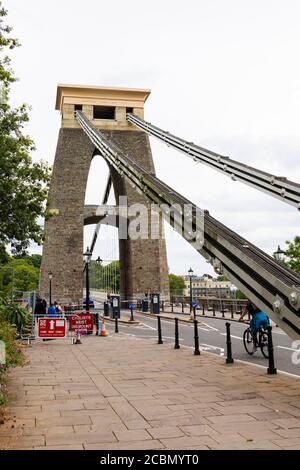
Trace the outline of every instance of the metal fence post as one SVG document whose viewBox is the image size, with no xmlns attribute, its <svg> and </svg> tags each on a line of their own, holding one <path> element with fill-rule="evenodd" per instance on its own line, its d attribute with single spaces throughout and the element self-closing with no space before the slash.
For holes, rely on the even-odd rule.
<svg viewBox="0 0 300 470">
<path fill-rule="evenodd" d="M 163 344 L 162 335 L 161 323 L 161 319 L 160 316 L 157 316 L 158 324 L 158 344 Z"/>
<path fill-rule="evenodd" d="M 272 336 L 272 327 L 270 326 L 267 327 L 268 337 L 268 348 L 269 362 L 269 366 L 267 370 L 268 375 L 272 375 L 277 374 L 277 370 L 275 367 L 274 356 L 274 352 Z"/>
<path fill-rule="evenodd" d="M 179 335 L 178 322 L 178 318 L 175 318 L 175 344 L 174 349 L 180 349 L 179 340 Z"/>
<path fill-rule="evenodd" d="M 227 350 L 227 354 L 226 363 L 229 364 L 234 362 L 234 360 L 232 356 L 231 338 L 230 331 L 230 323 L 228 322 L 226 322 L 226 338 Z"/>
<path fill-rule="evenodd" d="M 118 333 L 119 332 L 118 327 L 118 319 L 116 316 L 115 321 L 115 333 Z"/>
<path fill-rule="evenodd" d="M 198 326 L 198 321 L 196 320 L 194 320 L 194 334 L 195 346 L 194 355 L 200 355 L 199 343 Z"/>
</svg>

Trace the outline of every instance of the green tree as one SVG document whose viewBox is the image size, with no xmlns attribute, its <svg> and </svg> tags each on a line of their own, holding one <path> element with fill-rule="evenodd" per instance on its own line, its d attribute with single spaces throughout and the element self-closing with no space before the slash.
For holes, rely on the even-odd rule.
<svg viewBox="0 0 300 470">
<path fill-rule="evenodd" d="M 227 277 L 223 275 L 218 275 L 215 279 L 215 281 L 229 281 Z"/>
<path fill-rule="evenodd" d="M 235 298 L 238 299 L 245 299 L 247 298 L 245 294 L 242 291 L 238 290 L 237 290 L 235 294 Z"/>
<path fill-rule="evenodd" d="M 184 279 L 180 276 L 172 274 L 169 274 L 169 280 L 170 292 L 179 295 L 183 295 L 183 290 L 186 288 Z"/>
<path fill-rule="evenodd" d="M 33 162 L 30 154 L 35 148 L 32 139 L 23 133 L 23 129 L 29 118 L 27 105 L 23 104 L 17 108 L 12 108 L 9 103 L 10 86 L 16 79 L 10 65 L 10 59 L 5 51 L 13 49 L 19 45 L 18 41 L 10 36 L 11 28 L 3 23 L 7 12 L 0 1 L 0 202 L 0 242 L 1 250 L 8 244 L 12 246 L 12 251 L 16 253 L 26 250 L 31 240 L 41 244 L 42 238 L 42 229 L 38 222 L 38 218 L 46 215 L 44 204 L 47 196 L 50 173 L 49 167 L 43 162 Z"/>
<path fill-rule="evenodd" d="M 118 260 L 116 260 L 104 266 L 97 264 L 96 261 L 91 261 L 89 273 L 90 289 L 105 289 L 108 291 L 120 291 L 120 264 Z M 84 286 L 86 280 L 84 274 Z"/>
<path fill-rule="evenodd" d="M 39 271 L 33 266 L 27 264 L 23 264 L 25 265 L 20 265 L 15 268 L 14 273 L 14 291 L 31 291 L 36 289 L 38 285 L 39 275 Z"/>
<path fill-rule="evenodd" d="M 288 246 L 286 250 L 285 249 L 285 254 L 287 258 L 284 263 L 291 269 L 297 273 L 300 274 L 300 236 L 295 236 L 294 240 L 292 241 L 286 241 L 286 242 Z"/>
<path fill-rule="evenodd" d="M 12 293 L 18 291 L 31 291 L 37 289 L 39 277 L 39 269 L 40 255 L 34 255 L 30 256 L 19 256 L 10 258 L 9 262 L 3 265 L 0 265 L 0 285 L 1 283 L 0 291 L 5 295 L 11 297 Z"/>
</svg>

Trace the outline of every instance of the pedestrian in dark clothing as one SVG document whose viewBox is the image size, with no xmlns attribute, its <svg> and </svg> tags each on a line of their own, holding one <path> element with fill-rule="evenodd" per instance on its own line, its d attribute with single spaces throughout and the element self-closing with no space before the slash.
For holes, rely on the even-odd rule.
<svg viewBox="0 0 300 470">
<path fill-rule="evenodd" d="M 44 316 L 46 314 L 46 310 L 43 304 L 43 302 L 41 298 L 38 298 L 36 302 L 35 307 L 34 314 L 38 316 Z"/>
</svg>

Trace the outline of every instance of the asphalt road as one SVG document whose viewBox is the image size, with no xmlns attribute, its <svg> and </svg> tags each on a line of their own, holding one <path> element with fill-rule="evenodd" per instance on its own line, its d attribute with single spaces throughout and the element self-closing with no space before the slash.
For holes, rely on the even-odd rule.
<svg viewBox="0 0 300 470">
<path fill-rule="evenodd" d="M 273 327 L 273 336 L 275 363 L 277 370 L 300 376 L 300 341 L 298 349 L 292 346 L 292 341 L 285 333 Z M 226 338 L 225 321 L 217 318 L 212 319 L 199 317 L 199 333 L 200 349 L 222 356 L 226 355 Z M 231 322 L 231 330 L 232 352 L 235 360 L 253 363 L 261 367 L 268 368 L 268 360 L 263 357 L 259 348 L 253 356 L 248 355 L 245 351 L 242 338 L 244 330 L 247 328 L 247 324 L 235 322 Z M 157 319 L 147 314 L 143 314 L 139 312 L 134 312 L 134 317 L 141 323 L 138 325 L 128 325 L 119 323 L 119 331 L 127 335 L 151 339 L 157 343 Z M 189 347 L 193 353 L 194 347 L 194 328 L 192 323 L 179 322 L 179 329 L 180 343 L 181 347 Z M 174 320 L 161 319 L 163 339 L 164 343 L 170 343 L 174 344 Z M 114 324 L 108 321 L 106 325 L 109 332 L 114 333 Z M 299 364 L 293 364 L 292 359 L 293 352 L 298 360 Z M 129 311 L 122 311 L 122 316 L 130 316 Z"/>
</svg>

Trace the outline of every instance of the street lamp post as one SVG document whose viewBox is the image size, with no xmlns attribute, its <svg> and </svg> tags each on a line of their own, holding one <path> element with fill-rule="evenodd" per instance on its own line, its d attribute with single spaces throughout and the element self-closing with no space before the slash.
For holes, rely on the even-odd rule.
<svg viewBox="0 0 300 470">
<path fill-rule="evenodd" d="M 96 262 L 98 266 L 102 266 L 102 261 L 103 261 L 99 255 L 98 258 L 97 257 Z M 100 280 L 102 276 L 100 274 Z M 101 288 L 101 285 L 98 286 Z M 99 284 L 101 284 L 100 282 Z"/>
<path fill-rule="evenodd" d="M 192 290 L 192 283 L 193 271 L 191 267 L 188 272 L 189 277 L 190 281 L 190 315 L 192 312 L 193 305 L 192 307 L 193 300 L 191 299 L 193 299 Z"/>
<path fill-rule="evenodd" d="M 274 258 L 279 262 L 281 263 L 284 262 L 285 251 L 281 249 L 279 245 L 278 246 L 277 251 L 273 253 Z"/>
<path fill-rule="evenodd" d="M 85 253 L 84 252 L 85 262 L 86 280 L 86 312 L 89 312 L 90 306 L 90 297 L 89 278 L 89 265 L 92 253 L 90 251 L 88 246 L 87 249 Z"/>
<path fill-rule="evenodd" d="M 53 305 L 52 304 L 52 285 L 53 273 L 51 271 L 48 273 L 49 283 L 49 306 Z"/>
</svg>

